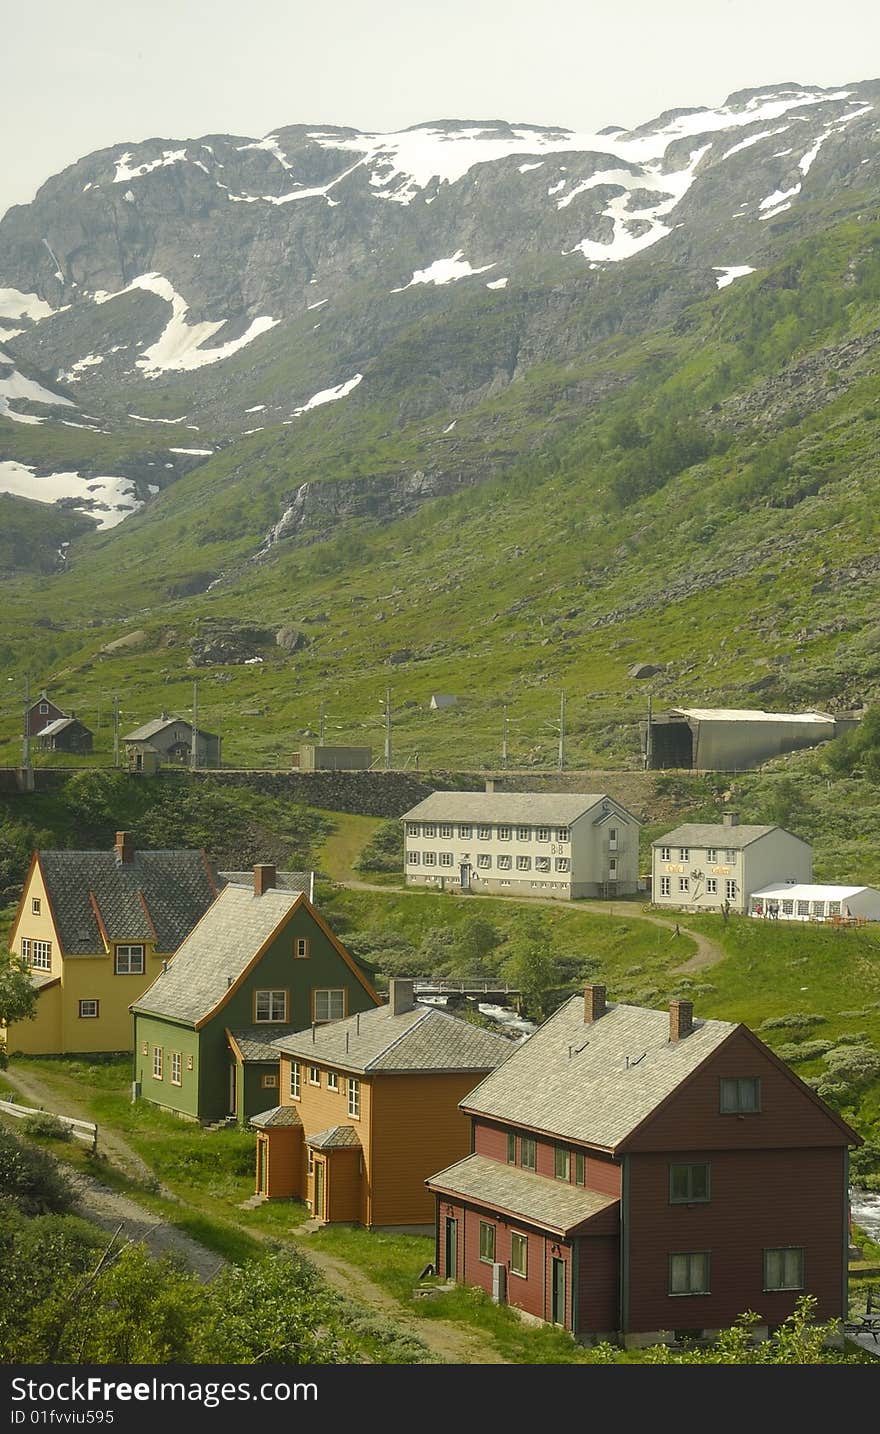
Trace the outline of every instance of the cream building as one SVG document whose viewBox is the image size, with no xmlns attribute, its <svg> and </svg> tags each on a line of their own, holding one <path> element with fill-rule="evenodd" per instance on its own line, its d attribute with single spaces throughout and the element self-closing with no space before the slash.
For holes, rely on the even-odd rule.
<svg viewBox="0 0 880 1434">
<path fill-rule="evenodd" d="M 638 891 L 639 822 L 636 817 L 608 795 L 437 791 L 404 814 L 406 884 L 425 885 L 513 895 L 543 895 L 563 899 L 625 895 Z"/>
<path fill-rule="evenodd" d="M 751 893 L 776 883 L 810 882 L 812 874 L 812 849 L 808 843 L 775 825 L 741 825 L 734 814 L 727 814 L 720 824 L 685 824 L 663 835 L 652 844 L 652 901 L 656 906 L 701 911 L 721 910 L 727 902 L 731 911 L 747 912 Z"/>
</svg>

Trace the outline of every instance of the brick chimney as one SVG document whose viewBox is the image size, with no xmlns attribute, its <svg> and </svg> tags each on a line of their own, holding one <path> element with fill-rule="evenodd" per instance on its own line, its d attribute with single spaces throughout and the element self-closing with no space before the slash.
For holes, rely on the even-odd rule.
<svg viewBox="0 0 880 1434">
<path fill-rule="evenodd" d="M 274 888 L 276 884 L 276 866 L 269 864 L 259 864 L 254 866 L 254 895 L 258 897 L 262 896 L 269 890 Z"/>
<path fill-rule="evenodd" d="M 739 825 L 740 818 L 738 813 L 731 812 L 723 813 L 722 822 L 725 827 L 734 827 Z"/>
<path fill-rule="evenodd" d="M 389 1014 L 393 1016 L 403 1014 L 415 1009 L 414 982 L 412 978 L 398 978 L 390 978 L 389 985 Z"/>
<path fill-rule="evenodd" d="M 676 1043 L 691 1034 L 693 1030 L 693 1002 L 679 999 L 670 1002 L 670 1018 L 669 1039 L 671 1043 Z"/>
<path fill-rule="evenodd" d="M 606 986 L 597 984 L 589 984 L 585 986 L 584 999 L 584 1022 L 589 1024 L 601 1018 L 606 1012 Z"/>
<path fill-rule="evenodd" d="M 129 831 L 117 831 L 114 848 L 116 860 L 118 864 L 132 864 L 134 857 L 134 846 Z"/>
</svg>

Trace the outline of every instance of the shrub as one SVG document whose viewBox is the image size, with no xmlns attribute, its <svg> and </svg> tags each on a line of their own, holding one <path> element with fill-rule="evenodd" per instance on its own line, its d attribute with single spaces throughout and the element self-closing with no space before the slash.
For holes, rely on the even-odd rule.
<svg viewBox="0 0 880 1434">
<path fill-rule="evenodd" d="M 812 1060 L 824 1055 L 832 1049 L 833 1043 L 829 1040 L 813 1040 L 815 1041 L 793 1042 L 784 1044 L 776 1048 L 776 1054 L 783 1060 L 790 1064 L 799 1062 Z"/>
<path fill-rule="evenodd" d="M 66 1125 L 55 1115 L 49 1112 L 38 1111 L 33 1115 L 26 1117 L 22 1120 L 21 1129 L 24 1134 L 31 1138 L 69 1141 L 73 1138 L 70 1127 Z"/>
<path fill-rule="evenodd" d="M 384 872 L 402 875 L 404 866 L 404 837 L 403 824 L 398 820 L 388 820 L 378 827 L 364 847 L 357 863 L 357 870 L 363 872 Z"/>
<path fill-rule="evenodd" d="M 813 1026 L 825 1023 L 827 1018 L 825 1016 L 813 1013 L 793 1013 L 786 1016 L 774 1017 L 765 1019 L 758 1028 L 759 1030 L 790 1029 Z"/>
<path fill-rule="evenodd" d="M 52 1157 L 46 1152 L 24 1144 L 8 1132 L 0 1131 L 0 1194 L 9 1195 L 25 1214 L 65 1213 L 71 1209 L 75 1202 L 72 1190 Z"/>
<path fill-rule="evenodd" d="M 836 1047 L 827 1053 L 826 1061 L 832 1081 L 841 1081 L 856 1089 L 862 1089 L 880 1077 L 880 1051 L 869 1045 Z"/>
</svg>

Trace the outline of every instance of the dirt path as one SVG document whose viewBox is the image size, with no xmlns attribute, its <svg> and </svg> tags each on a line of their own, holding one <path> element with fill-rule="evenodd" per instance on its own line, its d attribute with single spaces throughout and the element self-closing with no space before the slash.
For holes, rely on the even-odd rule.
<svg viewBox="0 0 880 1434">
<path fill-rule="evenodd" d="M 43 1081 L 31 1071 L 24 1075 L 13 1063 L 4 1072 L 4 1077 L 28 1102 L 53 1113 L 83 1120 L 91 1120 L 91 1114 L 66 1093 L 57 1091 L 52 1084 Z M 175 1198 L 168 1190 L 156 1182 L 155 1175 L 141 1158 L 118 1133 L 99 1123 L 98 1134 L 98 1150 L 112 1159 L 113 1163 L 128 1177 L 142 1182 L 147 1181 L 165 1198 Z"/>
<path fill-rule="evenodd" d="M 672 968 L 673 973 L 690 973 L 710 967 L 723 959 L 724 951 L 718 943 L 678 921 L 641 911 L 632 912 L 631 903 L 582 900 L 569 904 L 575 909 L 611 917 L 632 915 L 637 919 L 667 930 L 674 936 L 677 931 L 696 945 L 697 951 L 683 963 Z M 559 908 L 562 903 L 552 898 L 507 895 L 502 896 L 471 892 L 469 900 L 502 900 L 524 905 L 541 905 Z M 340 886 L 355 890 L 384 893 L 420 895 L 423 888 L 391 887 L 355 880 L 337 881 Z"/>
<path fill-rule="evenodd" d="M 67 1169 L 67 1177 L 77 1196 L 78 1213 L 110 1233 L 118 1231 L 122 1242 L 144 1243 L 153 1257 L 158 1259 L 171 1254 L 181 1257 L 189 1269 L 203 1282 L 209 1281 L 226 1264 L 223 1259 L 129 1197 L 109 1189 L 83 1171 Z"/>
</svg>

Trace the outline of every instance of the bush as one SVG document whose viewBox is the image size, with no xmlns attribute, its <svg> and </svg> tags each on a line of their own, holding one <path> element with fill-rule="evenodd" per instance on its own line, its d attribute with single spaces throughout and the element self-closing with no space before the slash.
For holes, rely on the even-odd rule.
<svg viewBox="0 0 880 1434">
<path fill-rule="evenodd" d="M 388 820 L 378 827 L 362 850 L 357 865 L 357 870 L 361 872 L 384 872 L 402 875 L 404 867 L 404 839 L 403 824 L 398 820 Z"/>
<path fill-rule="evenodd" d="M 776 1048 L 775 1053 L 783 1060 L 790 1064 L 799 1062 L 812 1060 L 824 1055 L 832 1049 L 833 1043 L 829 1040 L 813 1040 L 815 1041 L 793 1042 L 784 1044 Z"/>
<path fill-rule="evenodd" d="M 37 1215 L 51 1213 L 65 1213 L 72 1209 L 75 1202 L 72 1190 L 52 1157 L 44 1151 L 25 1145 L 8 1132 L 0 1131 L 0 1194 L 9 1196 L 26 1215 Z"/>
<path fill-rule="evenodd" d="M 880 1077 L 880 1053 L 874 1047 L 867 1045 L 833 1048 L 826 1056 L 826 1063 L 831 1081 L 840 1081 L 857 1090 L 864 1088 Z"/>
<path fill-rule="evenodd" d="M 22 1120 L 21 1127 L 22 1132 L 29 1137 L 40 1139 L 51 1139 L 61 1141 L 69 1141 L 73 1138 L 70 1127 L 66 1125 L 55 1115 L 49 1112 L 37 1111 L 33 1115 L 26 1117 Z"/>
<path fill-rule="evenodd" d="M 825 1023 L 827 1018 L 819 1014 L 799 1013 L 793 1013 L 789 1015 L 765 1019 L 758 1028 L 760 1030 L 793 1029 L 812 1026 Z"/>
</svg>

